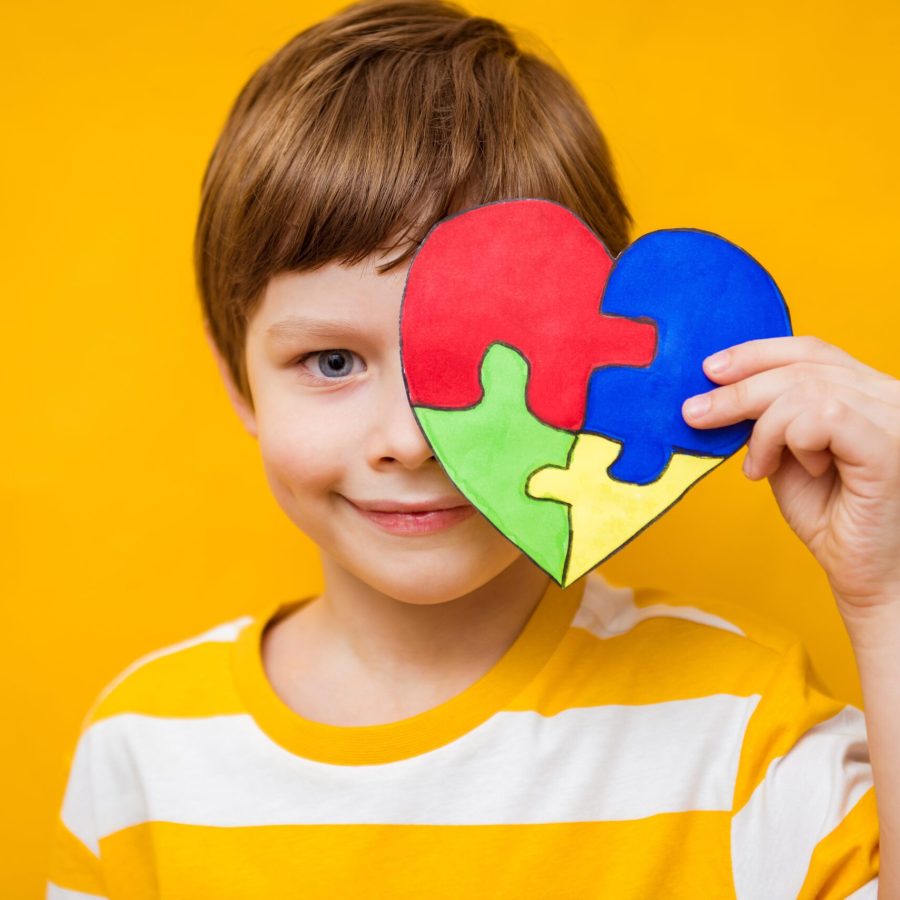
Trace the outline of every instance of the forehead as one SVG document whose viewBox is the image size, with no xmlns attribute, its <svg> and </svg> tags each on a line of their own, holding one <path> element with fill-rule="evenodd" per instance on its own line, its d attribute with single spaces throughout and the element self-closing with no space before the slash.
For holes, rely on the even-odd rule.
<svg viewBox="0 0 900 900">
<path fill-rule="evenodd" d="M 324 336 L 340 329 L 369 332 L 380 327 L 396 327 L 408 264 L 382 274 L 377 271 L 377 259 L 370 258 L 353 266 L 334 262 L 313 271 L 280 273 L 269 280 L 262 299 L 251 320 L 249 331 L 268 343 L 289 340 L 297 336 Z"/>
</svg>

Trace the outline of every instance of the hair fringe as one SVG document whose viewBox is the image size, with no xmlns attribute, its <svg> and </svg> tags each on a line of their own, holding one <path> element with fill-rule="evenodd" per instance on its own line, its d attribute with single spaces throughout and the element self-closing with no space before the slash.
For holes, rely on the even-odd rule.
<svg viewBox="0 0 900 900">
<path fill-rule="evenodd" d="M 615 255 L 626 246 L 631 219 L 619 189 L 607 143 L 581 95 L 558 67 L 521 48 L 507 27 L 489 18 L 471 16 L 457 4 L 430 0 L 357 3 L 296 35 L 253 74 L 236 98 L 204 172 L 194 247 L 195 270 L 205 323 L 240 393 L 252 404 L 244 358 L 246 327 L 271 277 L 283 271 L 310 271 L 333 261 L 354 264 L 376 253 L 398 253 L 378 269 L 383 272 L 405 263 L 435 222 L 460 210 L 487 202 L 536 196 L 562 203 L 584 218 Z"/>
</svg>

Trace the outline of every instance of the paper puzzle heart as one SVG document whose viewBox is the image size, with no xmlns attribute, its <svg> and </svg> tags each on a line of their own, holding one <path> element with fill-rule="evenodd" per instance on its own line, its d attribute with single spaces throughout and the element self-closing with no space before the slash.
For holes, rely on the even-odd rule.
<svg viewBox="0 0 900 900">
<path fill-rule="evenodd" d="M 565 587 L 613 554 L 668 509 L 695 483 L 748 441 L 752 421 L 711 430 L 693 429 L 684 422 L 680 408 L 687 397 L 716 387 L 702 372 L 702 360 L 711 353 L 746 340 L 792 334 L 788 310 L 774 281 L 750 255 L 721 237 L 694 229 L 661 230 L 642 236 L 614 259 L 584 221 L 558 203 L 528 198 L 478 206 L 437 223 L 417 250 L 406 280 L 400 324 L 402 364 L 410 404 L 436 456 L 459 490 L 509 539 Z"/>
</svg>

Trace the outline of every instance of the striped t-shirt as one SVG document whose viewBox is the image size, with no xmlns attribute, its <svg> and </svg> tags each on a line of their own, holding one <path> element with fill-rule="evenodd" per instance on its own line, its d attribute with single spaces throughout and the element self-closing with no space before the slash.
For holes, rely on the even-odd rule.
<svg viewBox="0 0 900 900">
<path fill-rule="evenodd" d="M 329 898 L 528 900 L 532 898 L 877 898 L 878 821 L 862 711 L 826 695 L 811 676 L 805 651 L 794 637 L 734 606 L 686 601 L 657 592 L 613 588 L 595 573 L 564 591 L 551 584 L 515 642 L 489 672 L 450 700 L 419 715 L 387 724 L 344 727 L 303 719 L 280 699 L 267 679 L 260 650 L 263 627 L 298 604 L 285 604 L 232 622 L 137 661 L 107 688 L 91 710 L 75 749 L 61 811 L 47 897 L 52 898 Z"/>
</svg>

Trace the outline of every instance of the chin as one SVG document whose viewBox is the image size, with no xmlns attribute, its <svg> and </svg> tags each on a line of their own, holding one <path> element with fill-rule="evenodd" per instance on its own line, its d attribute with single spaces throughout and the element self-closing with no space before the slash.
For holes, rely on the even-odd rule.
<svg viewBox="0 0 900 900">
<path fill-rule="evenodd" d="M 357 557 L 348 568 L 351 573 L 374 589 L 401 602 L 414 605 L 434 605 L 452 601 L 481 588 L 500 575 L 523 556 L 518 550 L 505 542 L 502 548 L 483 548 L 478 554 L 442 553 L 437 550 L 400 554 L 393 565 L 385 565 L 388 559 L 374 560 L 369 567 Z"/>
</svg>

